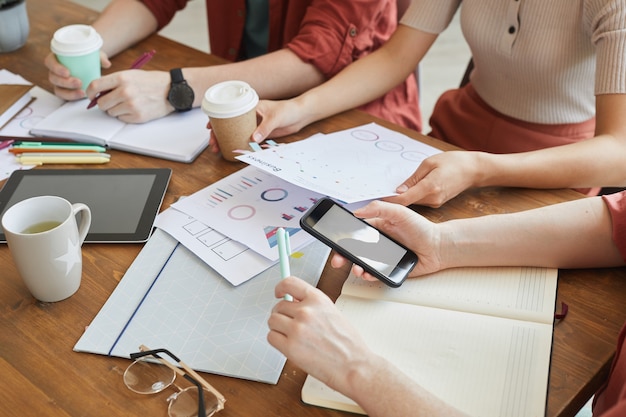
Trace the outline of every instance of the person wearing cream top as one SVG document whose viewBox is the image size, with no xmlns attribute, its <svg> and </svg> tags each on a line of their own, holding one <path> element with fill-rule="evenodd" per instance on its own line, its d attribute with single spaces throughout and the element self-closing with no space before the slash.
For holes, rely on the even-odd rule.
<svg viewBox="0 0 626 417">
<path fill-rule="evenodd" d="M 253 137 L 258 141 L 295 132 L 314 121 L 356 106 L 384 93 L 415 68 L 458 10 L 464 36 L 470 47 L 475 65 L 467 85 L 444 93 L 436 104 L 430 121 L 431 135 L 456 145 L 469 152 L 447 152 L 427 158 L 403 184 L 398 184 L 399 195 L 387 200 L 407 205 L 412 203 L 437 207 L 470 187 L 503 186 L 538 188 L 576 188 L 590 195 L 598 192 L 598 187 L 626 187 L 626 76 L 626 0 L 462 0 L 414 0 L 404 15 L 396 32 L 381 49 L 349 66 L 331 80 L 293 99 L 281 102 L 261 101 L 258 110 L 263 119 Z"/>
</svg>

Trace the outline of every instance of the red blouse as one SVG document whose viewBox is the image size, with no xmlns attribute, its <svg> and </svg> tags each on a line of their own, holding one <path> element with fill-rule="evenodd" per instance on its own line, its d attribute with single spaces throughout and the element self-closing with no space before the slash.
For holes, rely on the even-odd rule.
<svg viewBox="0 0 626 417">
<path fill-rule="evenodd" d="M 346 66 L 380 47 L 397 28 L 397 13 L 396 0 L 353 0 L 349 1 L 331 0 L 268 0 L 270 25 L 268 47 L 269 52 L 288 47 L 303 61 L 314 65 L 329 79 Z M 211 53 L 232 61 L 238 58 L 244 30 L 246 9 L 244 0 L 213 1 L 206 0 Z M 380 98 L 361 107 L 370 114 L 416 130 L 421 131 L 421 115 L 419 106 L 417 84 L 414 73 L 407 80 Z M 177 11 L 185 7 L 188 0 L 142 0 L 155 16 L 160 30 L 171 20 Z"/>
</svg>

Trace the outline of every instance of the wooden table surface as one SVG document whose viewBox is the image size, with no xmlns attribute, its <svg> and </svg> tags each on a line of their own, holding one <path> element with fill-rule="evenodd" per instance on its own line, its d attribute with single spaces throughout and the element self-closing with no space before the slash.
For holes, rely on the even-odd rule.
<svg viewBox="0 0 626 417">
<path fill-rule="evenodd" d="M 81 289 L 69 299 L 58 303 L 42 303 L 33 299 L 18 275 L 6 244 L 0 247 L 0 401 L 3 405 L 0 415 L 89 416 L 167 416 L 166 393 L 142 397 L 125 388 L 121 374 L 130 362 L 125 359 L 73 352 L 72 348 L 111 293 L 141 249 L 142 244 L 86 244 L 83 248 L 84 265 Z M 617 335 L 626 318 L 626 282 L 624 269 L 587 269 L 559 271 L 558 304 L 562 301 L 569 305 L 569 313 L 565 320 L 555 325 L 546 416 L 573 416 L 606 378 L 615 349 Z M 288 360 L 277 386 L 208 374 L 203 375 L 226 396 L 227 401 L 223 416 L 344 416 L 348 414 L 303 404 L 300 400 L 300 390 L 306 375 Z M 43 88 L 52 91 L 42 61 L 49 50 L 50 39 L 56 29 L 67 24 L 92 22 L 96 13 L 64 0 L 27 0 L 31 29 L 27 44 L 17 51 L 0 55 L 0 66 L 20 75 Z M 465 192 L 439 209 L 413 208 L 433 221 L 517 211 L 577 198 L 577 194 L 568 190 L 549 191 L 490 188 Z M 192 193 L 242 168 L 244 164 L 227 162 L 205 150 L 193 164 L 178 163 L 111 150 L 112 160 L 106 167 L 171 167 L 173 174 L 163 205 L 165 209 L 180 196 Z M 166 70 L 176 66 L 199 66 L 219 64 L 219 59 L 158 36 L 153 36 L 114 58 L 112 71 L 127 68 L 136 56 L 147 50 L 157 49 L 159 54 L 144 68 Z M 328 133 L 374 121 L 444 150 L 452 148 L 448 145 L 357 111 L 350 111 L 308 126 L 299 133 L 283 140 L 290 141 L 301 139 L 318 132 Z M 334 299 L 338 295 L 348 270 L 334 270 L 327 265 L 318 286 Z"/>
</svg>

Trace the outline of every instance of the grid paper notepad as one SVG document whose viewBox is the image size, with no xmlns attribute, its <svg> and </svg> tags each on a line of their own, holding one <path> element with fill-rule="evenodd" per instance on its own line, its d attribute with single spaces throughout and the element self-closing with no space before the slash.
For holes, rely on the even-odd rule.
<svg viewBox="0 0 626 417">
<path fill-rule="evenodd" d="M 281 278 L 278 264 L 272 267 L 247 282 L 235 287 L 210 268 L 201 260 L 165 232 L 157 228 L 105 304 L 76 344 L 73 350 L 128 358 L 142 344 L 156 348 L 167 348 L 181 358 L 194 370 L 276 384 L 287 359 L 267 342 L 267 320 L 272 308 L 278 300 L 274 297 L 274 287 Z M 300 254 L 291 258 L 291 272 L 315 286 L 331 251 L 325 246 L 317 241 L 300 250 Z"/>
</svg>

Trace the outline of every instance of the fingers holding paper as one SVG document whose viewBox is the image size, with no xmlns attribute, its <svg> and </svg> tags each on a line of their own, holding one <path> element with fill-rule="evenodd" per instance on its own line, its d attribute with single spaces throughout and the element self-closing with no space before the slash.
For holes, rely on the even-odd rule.
<svg viewBox="0 0 626 417">
<path fill-rule="evenodd" d="M 94 80 L 86 90 L 87 96 L 90 100 L 97 99 L 97 105 L 100 110 L 107 112 L 110 116 L 115 117 L 127 123 L 142 123 L 165 116 L 174 110 L 166 99 L 171 78 L 167 72 L 159 71 L 146 71 L 133 69 L 113 73 Z"/>
<path fill-rule="evenodd" d="M 439 207 L 462 192 L 472 187 L 483 186 L 481 176 L 484 172 L 480 164 L 480 152 L 454 151 L 434 154 L 421 162 L 410 177 L 400 184 L 396 190 L 399 195 L 387 198 L 384 200 L 407 206 L 411 204 L 417 204 L 432 207 Z M 266 139 L 284 136 L 300 131 L 306 125 L 319 118 L 315 113 L 307 112 L 306 109 L 312 106 L 305 106 L 306 94 L 293 99 L 281 101 L 261 100 L 257 107 L 257 112 L 260 122 L 253 134 L 253 138 L 257 143 Z"/>
<path fill-rule="evenodd" d="M 448 151 L 428 157 L 418 167 L 412 176 L 397 188 L 399 195 L 385 198 L 385 201 L 406 205 L 415 204 L 437 208 L 469 188 L 479 186 L 479 176 L 481 171 L 478 159 L 480 153 L 464 151 Z"/>
</svg>

